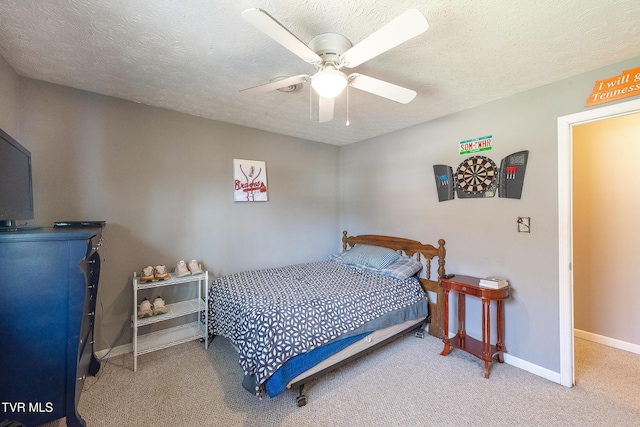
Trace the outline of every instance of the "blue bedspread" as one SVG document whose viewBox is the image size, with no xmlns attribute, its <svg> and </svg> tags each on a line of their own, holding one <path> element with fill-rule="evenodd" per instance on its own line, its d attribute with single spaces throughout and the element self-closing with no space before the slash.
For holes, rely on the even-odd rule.
<svg viewBox="0 0 640 427">
<path fill-rule="evenodd" d="M 225 276 L 213 281 L 209 289 L 209 332 L 230 339 L 239 350 L 239 363 L 246 375 L 255 378 L 255 392 L 259 395 L 261 386 L 290 359 L 298 355 L 310 352 L 388 313 L 423 302 L 425 309 L 424 294 L 417 279 L 413 277 L 403 281 L 390 277 L 328 261 L 321 261 L 284 267 L 244 272 Z"/>
</svg>

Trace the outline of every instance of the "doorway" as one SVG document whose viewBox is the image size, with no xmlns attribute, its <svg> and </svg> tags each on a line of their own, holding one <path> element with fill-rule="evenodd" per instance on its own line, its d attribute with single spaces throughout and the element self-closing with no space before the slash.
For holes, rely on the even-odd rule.
<svg viewBox="0 0 640 427">
<path fill-rule="evenodd" d="M 573 235 L 572 212 L 573 191 L 572 180 L 573 145 L 572 127 L 581 124 L 617 117 L 624 115 L 640 112 L 640 99 L 627 102 L 599 108 L 558 118 L 558 221 L 559 243 L 559 295 L 560 359 L 560 384 L 569 387 L 573 386 L 575 382 L 574 361 L 574 318 L 573 275 L 572 267 L 573 259 Z"/>
<path fill-rule="evenodd" d="M 640 247 L 640 224 L 637 220 L 637 214 L 640 210 L 640 200 L 637 196 L 637 185 L 640 181 L 640 168 L 637 163 L 640 158 L 640 112 L 573 126 L 572 132 L 573 144 L 573 209 L 572 226 L 573 230 L 574 336 L 627 351 L 640 353 L 640 313 L 637 309 L 637 302 L 640 298 L 634 266 L 640 261 L 636 248 Z"/>
</svg>

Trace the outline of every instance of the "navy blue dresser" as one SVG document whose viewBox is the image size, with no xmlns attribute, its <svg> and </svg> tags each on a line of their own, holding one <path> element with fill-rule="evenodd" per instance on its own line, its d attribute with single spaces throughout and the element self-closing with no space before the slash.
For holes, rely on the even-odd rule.
<svg viewBox="0 0 640 427">
<path fill-rule="evenodd" d="M 76 411 L 86 375 L 96 375 L 101 366 L 93 350 L 93 333 L 100 264 L 98 249 L 102 243 L 101 227 L 57 227 L 0 234 L 0 421 L 6 419 L 33 426 L 66 417 L 67 426 L 86 426 L 85 422 Z"/>
</svg>

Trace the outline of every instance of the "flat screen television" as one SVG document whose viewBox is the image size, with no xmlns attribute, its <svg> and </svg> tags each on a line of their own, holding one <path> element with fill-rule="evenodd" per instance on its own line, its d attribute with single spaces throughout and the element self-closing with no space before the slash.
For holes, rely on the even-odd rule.
<svg viewBox="0 0 640 427">
<path fill-rule="evenodd" d="M 20 144 L 0 128 L 0 231 L 19 231 L 21 228 L 17 222 L 34 219 L 33 193 L 32 180 L 31 155 L 30 151 Z"/>
</svg>

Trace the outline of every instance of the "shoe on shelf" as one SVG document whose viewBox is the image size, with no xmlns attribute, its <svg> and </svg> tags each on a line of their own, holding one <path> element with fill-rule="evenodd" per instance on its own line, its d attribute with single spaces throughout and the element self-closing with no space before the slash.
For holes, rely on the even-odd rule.
<svg viewBox="0 0 640 427">
<path fill-rule="evenodd" d="M 190 269 L 191 274 L 202 274 L 203 272 L 201 268 L 200 264 L 198 264 L 196 260 L 191 260 L 188 265 L 189 271 Z"/>
<path fill-rule="evenodd" d="M 150 282 L 155 280 L 154 272 L 154 268 L 152 266 L 148 266 L 144 268 L 141 270 L 140 281 L 142 283 Z"/>
<path fill-rule="evenodd" d="M 145 298 L 140 304 L 138 310 L 137 317 L 140 318 L 144 318 L 153 316 L 152 306 L 149 300 Z"/>
<path fill-rule="evenodd" d="M 168 312 L 168 308 L 165 304 L 165 301 L 159 296 L 154 300 L 153 307 L 153 315 L 165 314 Z"/>
<path fill-rule="evenodd" d="M 154 274 L 155 280 L 165 280 L 169 278 L 169 275 L 167 269 L 165 265 L 157 265 L 154 269 Z"/>
<path fill-rule="evenodd" d="M 187 267 L 187 266 L 184 260 L 182 260 L 178 262 L 174 272 L 177 277 L 182 277 L 188 275 L 192 274 L 191 273 Z"/>
</svg>

